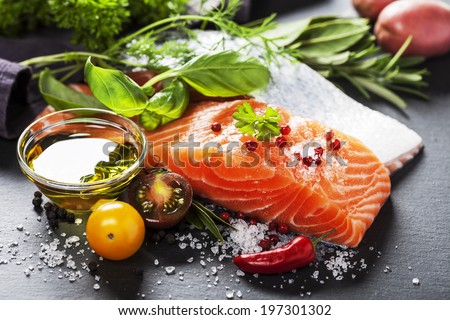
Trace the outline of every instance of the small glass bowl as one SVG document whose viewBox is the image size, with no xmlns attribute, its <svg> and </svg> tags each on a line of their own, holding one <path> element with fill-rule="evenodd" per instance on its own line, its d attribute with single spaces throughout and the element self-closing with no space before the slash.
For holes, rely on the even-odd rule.
<svg viewBox="0 0 450 320">
<path fill-rule="evenodd" d="M 147 155 L 148 143 L 145 135 L 135 123 L 129 119 L 109 111 L 83 108 L 84 109 L 71 109 L 51 113 L 35 121 L 26 128 L 19 138 L 17 146 L 17 156 L 22 172 L 36 185 L 39 190 L 53 202 L 59 206 L 73 212 L 90 212 L 97 202 L 103 200 L 112 200 L 117 199 L 143 167 L 144 161 Z M 87 182 L 71 183 L 52 180 L 35 172 L 30 164 L 37 148 L 41 152 L 51 145 L 53 140 L 60 136 L 68 136 L 98 138 L 104 138 L 115 143 L 131 145 L 137 150 L 136 160 L 123 171 L 111 177 L 101 180 Z"/>
</svg>

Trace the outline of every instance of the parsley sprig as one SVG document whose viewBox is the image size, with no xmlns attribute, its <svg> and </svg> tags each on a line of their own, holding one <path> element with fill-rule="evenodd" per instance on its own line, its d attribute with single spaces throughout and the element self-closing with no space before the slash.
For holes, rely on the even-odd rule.
<svg viewBox="0 0 450 320">
<path fill-rule="evenodd" d="M 271 137 L 280 135 L 280 130 L 278 124 L 280 122 L 281 118 L 277 110 L 273 108 L 269 107 L 266 108 L 264 115 L 260 115 L 256 114 L 252 107 L 247 101 L 242 104 L 237 106 L 237 111 L 231 116 L 237 121 L 235 125 L 243 135 L 244 134 L 255 136 L 258 140 L 263 141 L 269 141 Z"/>
</svg>

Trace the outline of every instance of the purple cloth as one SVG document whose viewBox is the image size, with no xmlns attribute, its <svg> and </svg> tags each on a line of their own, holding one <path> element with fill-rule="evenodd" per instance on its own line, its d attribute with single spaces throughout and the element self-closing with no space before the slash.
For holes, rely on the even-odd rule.
<svg viewBox="0 0 450 320">
<path fill-rule="evenodd" d="M 31 78 L 31 70 L 28 68 L 20 65 L 0 58 L 0 137 L 8 139 L 12 139 L 17 138 L 25 127 L 33 119 L 34 114 L 29 105 L 27 100 L 28 94 L 27 90 L 29 82 Z"/>
</svg>

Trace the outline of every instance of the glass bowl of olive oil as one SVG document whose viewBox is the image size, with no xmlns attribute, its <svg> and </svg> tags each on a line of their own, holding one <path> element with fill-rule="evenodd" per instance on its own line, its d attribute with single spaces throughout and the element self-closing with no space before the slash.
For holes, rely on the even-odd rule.
<svg viewBox="0 0 450 320">
<path fill-rule="evenodd" d="M 61 207 L 74 212 L 89 212 L 100 201 L 117 199 L 143 167 L 148 147 L 146 136 L 133 121 L 109 111 L 94 109 L 71 109 L 52 113 L 40 118 L 28 126 L 19 138 L 17 148 L 17 157 L 22 171 L 37 187 L 44 194 L 53 202 Z"/>
</svg>

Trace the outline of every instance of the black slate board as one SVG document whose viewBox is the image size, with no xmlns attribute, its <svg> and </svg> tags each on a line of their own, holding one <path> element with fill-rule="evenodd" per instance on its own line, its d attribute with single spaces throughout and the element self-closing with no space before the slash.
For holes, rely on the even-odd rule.
<svg viewBox="0 0 450 320">
<path fill-rule="evenodd" d="M 47 234 L 45 214 L 40 219 L 30 203 L 36 187 L 21 174 L 15 155 L 16 141 L 0 140 L 0 213 L 2 226 L 0 230 L 0 299 L 227 299 L 226 293 L 235 290 L 234 299 L 239 299 L 236 292 L 240 290 L 244 299 L 450 299 L 450 285 L 448 278 L 450 271 L 450 219 L 448 213 L 450 206 L 450 155 L 446 147 L 450 133 L 448 122 L 450 118 L 450 55 L 430 60 L 425 64 L 431 70 L 430 87 L 427 91 L 431 98 L 430 102 L 408 99 L 409 108 L 405 115 L 382 101 L 362 102 L 401 121 L 424 137 L 425 151 L 392 178 L 393 191 L 390 198 L 367 233 L 355 257 L 349 260 L 357 266 L 343 275 L 345 279 L 337 281 L 321 262 L 318 267 L 306 268 L 291 274 L 255 277 L 251 275 L 237 276 L 235 267 L 228 258 L 220 262 L 209 248 L 181 250 L 178 246 L 162 242 L 155 245 L 149 237 L 141 250 L 129 260 L 117 262 L 99 261 L 98 279 L 81 268 L 82 264 L 99 258 L 87 251 L 77 254 L 86 247 L 84 233 L 85 216 L 81 225 L 60 224 L 60 228 L 52 235 Z M 58 268 L 38 267 L 40 245 L 56 237 L 63 241 L 71 235 L 79 235 L 81 246 L 67 250 L 72 256 L 82 276 L 71 283 L 67 273 L 73 271 L 65 266 Z M 304 17 L 312 14 L 335 13 L 351 8 L 348 3 L 336 0 L 324 2 L 294 13 L 283 18 Z M 176 266 L 175 275 L 166 275 L 164 266 Z M 420 285 L 413 285 L 412 280 L 419 277 Z M 210 267 L 220 267 L 216 276 Z M 99 291 L 92 288 L 97 282 L 100 286 Z M 319 271 L 318 279 L 314 279 L 314 271 Z M 195 258 L 192 264 L 186 261 L 191 257 Z M 200 260 L 205 262 L 206 268 L 201 267 Z M 197 238 L 202 238 L 202 234 L 196 233 Z M 154 260 L 160 261 L 155 267 Z M 179 271 L 183 272 L 181 281 Z"/>
</svg>

